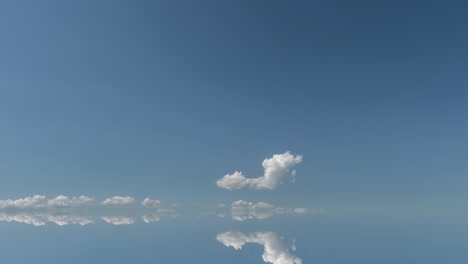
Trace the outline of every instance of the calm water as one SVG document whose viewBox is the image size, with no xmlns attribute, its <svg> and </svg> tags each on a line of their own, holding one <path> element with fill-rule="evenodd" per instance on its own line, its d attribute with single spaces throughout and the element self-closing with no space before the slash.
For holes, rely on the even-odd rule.
<svg viewBox="0 0 468 264">
<path fill-rule="evenodd" d="M 20 212 L 2 212 L 0 227 L 2 235 L 0 245 L 2 253 L 0 259 L 1 263 L 187 263 L 318 263 L 462 263 L 468 262 L 468 231 L 466 223 L 467 217 L 453 212 L 424 210 L 410 212 L 406 211 L 375 209 L 304 209 L 295 211 L 288 208 L 252 208 L 250 203 L 242 207 L 231 205 L 210 207 L 198 205 L 190 207 L 182 205 L 169 205 L 164 208 L 141 208 L 137 206 L 116 208 L 82 208 L 78 210 L 62 209 L 32 210 Z"/>
</svg>

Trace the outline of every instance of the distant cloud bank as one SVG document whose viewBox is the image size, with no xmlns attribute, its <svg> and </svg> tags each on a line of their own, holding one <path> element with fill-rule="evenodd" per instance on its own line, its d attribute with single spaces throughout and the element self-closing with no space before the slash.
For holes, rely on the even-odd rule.
<svg viewBox="0 0 468 264">
<path fill-rule="evenodd" d="M 94 199 L 86 196 L 82 196 L 69 198 L 68 196 L 60 195 L 53 199 L 47 200 L 45 196 L 39 195 L 33 195 L 35 196 L 25 198 L 15 199 L 0 200 L 0 209 L 30 209 L 49 208 L 53 208 L 57 207 L 59 208 L 74 207 L 88 205 L 93 203 Z"/>
<path fill-rule="evenodd" d="M 127 206 L 135 203 L 135 199 L 130 196 L 115 196 L 107 198 L 98 204 L 95 199 L 87 196 L 70 197 L 62 195 L 49 199 L 42 195 L 34 195 L 34 196 L 16 199 L 0 200 L 0 221 L 7 222 L 15 222 L 39 226 L 46 225 L 46 223 L 54 223 L 61 226 L 71 224 L 86 225 L 94 223 L 94 218 L 99 218 L 107 223 L 115 225 L 129 225 L 134 223 L 136 218 L 139 217 L 146 223 L 158 221 L 163 217 L 168 216 L 174 217 L 177 215 L 173 205 L 165 205 L 161 201 L 149 198 L 144 199 L 140 208 Z M 122 211 L 129 213 L 127 215 L 121 216 Z M 102 212 L 103 216 L 99 216 Z"/>
<path fill-rule="evenodd" d="M 247 186 L 254 189 L 275 189 L 282 184 L 284 179 L 289 175 L 293 176 L 297 173 L 294 171 L 290 171 L 290 169 L 302 161 L 302 155 L 293 155 L 288 151 L 282 154 L 275 154 L 272 158 L 263 160 L 262 165 L 264 169 L 264 175 L 257 178 L 246 178 L 241 171 L 236 171 L 232 174 L 227 174 L 216 182 L 217 186 L 229 190 L 236 190 L 241 189 Z"/>
<path fill-rule="evenodd" d="M 254 203 L 242 200 L 232 202 L 231 207 L 231 216 L 233 220 L 243 221 L 255 218 L 260 220 L 268 218 L 278 214 L 292 213 L 297 214 L 305 214 L 311 211 L 307 208 L 292 208 L 276 207 L 272 205 L 265 202 L 260 202 Z"/>
</svg>

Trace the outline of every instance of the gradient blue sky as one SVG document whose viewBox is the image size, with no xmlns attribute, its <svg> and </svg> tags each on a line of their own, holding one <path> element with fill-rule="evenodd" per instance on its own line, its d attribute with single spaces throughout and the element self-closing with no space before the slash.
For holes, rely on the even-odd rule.
<svg viewBox="0 0 468 264">
<path fill-rule="evenodd" d="M 40 193 L 52 197 L 59 195 L 87 195 L 102 199 L 111 195 L 131 195 L 139 199 L 149 196 L 168 201 L 229 202 L 233 199 L 262 200 L 276 204 L 304 206 L 327 205 L 462 204 L 466 199 L 468 140 L 467 105 L 468 63 L 467 5 L 431 1 L 88 1 L 0 1 L 0 199 L 17 198 Z M 304 155 L 304 161 L 297 166 L 297 183 L 287 183 L 274 191 L 243 190 L 232 192 L 216 188 L 215 180 L 238 169 L 250 177 L 262 175 L 261 160 L 287 150 Z"/>
</svg>

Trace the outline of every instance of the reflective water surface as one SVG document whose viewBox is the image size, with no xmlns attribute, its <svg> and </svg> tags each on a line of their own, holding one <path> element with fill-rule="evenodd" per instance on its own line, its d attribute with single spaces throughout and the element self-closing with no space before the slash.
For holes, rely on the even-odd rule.
<svg viewBox="0 0 468 264">
<path fill-rule="evenodd" d="M 309 263 L 465 263 L 468 259 L 466 252 L 468 245 L 468 230 L 464 221 L 466 215 L 445 210 L 445 215 L 432 210 L 409 211 L 364 209 L 289 208 L 272 205 L 264 202 L 234 201 L 230 204 L 220 203 L 210 207 L 202 204 L 186 205 L 165 203 L 148 197 L 139 202 L 131 197 L 119 196 L 110 197 L 100 202 L 86 196 L 72 197 L 60 196 L 50 199 L 42 195 L 0 201 L 0 229 L 3 235 L 0 241 L 2 252 L 0 259 L 1 263 L 64 263 L 262 263 L 290 264 Z"/>
</svg>

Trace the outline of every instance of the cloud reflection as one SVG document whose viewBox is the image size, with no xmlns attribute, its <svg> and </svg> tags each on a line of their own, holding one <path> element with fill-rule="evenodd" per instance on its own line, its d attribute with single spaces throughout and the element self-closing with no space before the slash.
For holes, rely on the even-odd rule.
<svg viewBox="0 0 468 264">
<path fill-rule="evenodd" d="M 40 226 L 50 222 L 61 226 L 71 224 L 85 225 L 94 223 L 94 219 L 100 219 L 107 223 L 117 225 L 129 225 L 134 223 L 136 219 L 140 219 L 146 223 L 156 222 L 167 216 L 176 217 L 180 215 L 181 207 L 177 204 L 165 204 L 158 200 L 150 198 L 146 198 L 140 203 L 136 203 L 134 198 L 129 196 L 115 196 L 107 198 L 101 202 L 95 202 L 95 199 L 87 196 L 69 197 L 60 195 L 52 199 L 48 199 L 40 194 L 29 197 L 17 199 L 0 200 L 0 221 L 11 222 L 16 222 Z M 202 215 L 215 215 L 223 218 L 230 215 L 233 220 L 242 221 L 253 219 L 263 220 L 278 214 L 305 214 L 312 211 L 307 208 L 292 208 L 278 207 L 265 202 L 259 202 L 255 203 L 242 200 L 237 200 L 228 205 L 221 203 L 213 207 L 209 207 L 201 204 L 197 205 L 205 211 Z"/>
<path fill-rule="evenodd" d="M 114 216 L 101 216 L 100 218 L 106 222 L 110 224 L 117 225 L 130 225 L 134 223 L 135 222 L 135 218 L 131 216 L 116 216 L 112 215 Z"/>
<path fill-rule="evenodd" d="M 260 220 L 268 218 L 278 214 L 292 213 L 299 214 L 305 214 L 311 211 L 307 208 L 292 208 L 276 207 L 272 205 L 265 202 L 260 202 L 254 203 L 242 200 L 238 200 L 231 203 L 231 215 L 232 219 L 239 221 L 243 221 L 255 218 Z"/>
<path fill-rule="evenodd" d="M 54 223 L 60 226 L 71 224 L 85 225 L 95 223 L 91 216 L 82 216 L 75 214 L 70 214 L 64 213 L 60 214 L 56 213 L 48 213 L 26 212 L 19 212 L 11 213 L 2 212 L 0 215 L 0 221 L 9 222 L 15 222 L 34 225 L 35 226 L 42 226 L 49 222 Z"/>
<path fill-rule="evenodd" d="M 93 224 L 97 218 L 107 223 L 115 225 L 129 225 L 135 223 L 136 219 L 141 217 L 144 223 L 148 223 L 155 222 L 168 215 L 172 217 L 176 217 L 175 206 L 164 204 L 158 200 L 149 198 L 145 198 L 140 206 L 136 206 L 128 207 L 135 203 L 135 198 L 128 196 L 115 196 L 107 198 L 100 203 L 96 203 L 93 198 L 85 196 L 71 197 L 60 195 L 52 199 L 48 199 L 42 195 L 35 195 L 30 197 L 15 199 L 0 200 L 0 222 L 14 222 L 28 224 L 36 226 L 42 226 L 48 223 L 54 223 L 60 226 L 72 224 L 83 225 Z"/>
<path fill-rule="evenodd" d="M 302 260 L 292 254 L 291 254 L 290 250 L 295 251 L 295 244 L 291 245 L 290 248 L 286 245 L 283 240 L 277 233 L 273 232 L 258 232 L 247 235 L 239 232 L 230 231 L 217 235 L 216 239 L 227 247 L 232 247 L 237 250 L 240 250 L 247 243 L 256 243 L 261 245 L 264 247 L 264 251 L 262 255 L 263 260 L 267 263 L 280 264 L 302 264 Z"/>
</svg>

